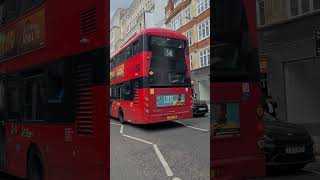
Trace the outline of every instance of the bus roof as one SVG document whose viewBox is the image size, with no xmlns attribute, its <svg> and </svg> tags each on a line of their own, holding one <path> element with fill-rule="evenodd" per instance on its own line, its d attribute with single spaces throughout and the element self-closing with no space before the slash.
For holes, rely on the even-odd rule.
<svg viewBox="0 0 320 180">
<path fill-rule="evenodd" d="M 118 50 L 111 58 L 112 58 L 121 52 L 140 37 L 143 35 L 153 35 L 166 37 L 179 39 L 188 41 L 187 37 L 179 32 L 172 30 L 164 28 L 147 28 L 143 30 L 136 35 Z"/>
</svg>

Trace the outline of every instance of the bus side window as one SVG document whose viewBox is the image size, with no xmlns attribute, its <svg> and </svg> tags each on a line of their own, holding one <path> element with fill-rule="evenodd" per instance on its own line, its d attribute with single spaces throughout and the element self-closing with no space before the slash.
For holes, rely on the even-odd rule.
<svg viewBox="0 0 320 180">
<path fill-rule="evenodd" d="M 46 120 L 46 116 L 47 98 L 46 89 L 47 91 L 46 80 L 44 74 L 33 74 L 35 75 L 25 77 L 24 80 L 24 89 L 23 87 L 24 93 L 23 91 L 24 97 L 24 120 L 27 121 L 42 120 Z"/>
<path fill-rule="evenodd" d="M 0 3 L 0 24 L 1 22 L 0 26 L 5 24 L 5 18 L 4 9 L 5 11 L 4 5 L 4 1 L 3 1 L 1 2 Z"/>
<path fill-rule="evenodd" d="M 21 0 L 21 9 L 22 13 L 23 13 L 36 6 L 42 3 L 44 1 L 42 0 Z"/>
<path fill-rule="evenodd" d="M 0 121 L 4 121 L 5 117 L 5 110 L 6 104 L 5 87 L 5 83 L 4 79 L 0 79 Z"/>
<path fill-rule="evenodd" d="M 49 66 L 48 75 L 48 102 L 51 103 L 61 103 L 64 95 L 63 78 L 63 64 L 61 63 L 53 65 L 50 68 Z"/>
<path fill-rule="evenodd" d="M 133 49 L 132 47 L 133 51 L 133 56 L 138 54 L 140 51 L 140 49 L 139 44 L 140 46 L 139 41 L 140 37 L 138 40 L 133 43 Z"/>
<path fill-rule="evenodd" d="M 132 100 L 133 98 L 132 93 L 133 95 L 130 85 L 130 83 L 123 83 L 120 87 L 120 99 L 123 100 Z"/>
<path fill-rule="evenodd" d="M 112 86 L 111 89 L 111 99 L 112 99 L 116 100 L 117 98 L 117 90 L 116 86 Z"/>
<path fill-rule="evenodd" d="M 20 9 L 20 1 L 18 0 L 6 0 L 4 1 L 5 7 L 4 5 L 5 11 L 5 23 L 16 18 L 17 17 L 18 17 Z"/>
<path fill-rule="evenodd" d="M 16 120 L 20 119 L 21 116 L 20 111 L 20 107 L 19 84 L 19 78 L 17 74 L 11 74 L 13 75 L 8 75 L 7 82 L 7 89 L 6 94 L 7 100 L 6 98 L 7 106 L 7 119 L 12 120 Z"/>
</svg>

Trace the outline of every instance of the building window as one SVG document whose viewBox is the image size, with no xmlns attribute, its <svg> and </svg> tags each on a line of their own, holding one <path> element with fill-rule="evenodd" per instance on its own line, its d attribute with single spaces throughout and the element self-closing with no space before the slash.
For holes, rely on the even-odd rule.
<svg viewBox="0 0 320 180">
<path fill-rule="evenodd" d="M 205 48 L 207 49 L 204 49 L 200 51 L 199 52 L 200 67 L 204 67 L 209 65 L 210 63 L 210 48 Z"/>
<path fill-rule="evenodd" d="M 320 9 L 320 1 L 318 0 L 313 0 L 313 6 L 314 10 Z"/>
<path fill-rule="evenodd" d="M 209 0 L 197 0 L 197 11 L 198 15 L 202 13 L 210 7 Z"/>
<path fill-rule="evenodd" d="M 188 45 L 191 46 L 193 42 L 192 41 L 192 30 L 188 30 L 190 31 L 187 31 L 186 36 L 188 39 Z"/>
<path fill-rule="evenodd" d="M 198 37 L 199 41 L 200 41 L 210 36 L 210 20 L 208 19 L 202 22 L 198 25 Z"/>
<path fill-rule="evenodd" d="M 259 0 L 258 3 L 259 18 L 259 25 L 265 25 L 265 1 L 263 0 Z"/>
<path fill-rule="evenodd" d="M 191 14 L 190 7 L 189 7 L 187 8 L 186 8 L 185 12 L 185 16 L 186 22 L 192 21 L 191 20 Z"/>
<path fill-rule="evenodd" d="M 309 13 L 309 12 L 320 9 L 320 1 L 318 0 L 288 0 L 289 2 L 289 16 L 293 17 L 296 16 L 303 14 Z"/>
<path fill-rule="evenodd" d="M 290 10 L 291 16 L 295 16 L 299 15 L 299 4 L 298 0 L 290 0 Z"/>
<path fill-rule="evenodd" d="M 181 15 L 178 15 L 174 20 L 173 18 L 172 24 L 172 28 L 170 29 L 176 30 L 180 28 L 181 26 Z"/>
<path fill-rule="evenodd" d="M 174 9 L 180 4 L 181 0 L 173 0 Z"/>
<path fill-rule="evenodd" d="M 302 13 L 306 13 L 310 11 L 310 1 L 308 0 L 302 0 L 301 3 L 301 5 Z"/>
</svg>

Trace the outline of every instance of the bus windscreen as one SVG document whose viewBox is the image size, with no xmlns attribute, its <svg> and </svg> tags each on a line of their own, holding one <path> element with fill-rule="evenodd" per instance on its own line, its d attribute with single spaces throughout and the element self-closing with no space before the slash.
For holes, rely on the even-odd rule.
<svg viewBox="0 0 320 180">
<path fill-rule="evenodd" d="M 152 52 L 152 56 L 151 61 L 149 72 L 149 83 L 151 87 L 167 87 L 190 86 L 190 80 L 188 77 L 187 63 L 186 65 L 185 57 L 186 41 L 171 38 L 155 36 L 151 36 L 149 45 Z"/>
</svg>

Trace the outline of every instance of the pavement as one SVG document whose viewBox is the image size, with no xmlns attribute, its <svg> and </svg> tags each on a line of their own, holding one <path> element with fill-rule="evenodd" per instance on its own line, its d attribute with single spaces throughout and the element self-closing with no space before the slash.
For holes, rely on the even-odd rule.
<svg viewBox="0 0 320 180">
<path fill-rule="evenodd" d="M 128 179 L 133 180 L 190 180 L 194 179 L 201 180 L 208 180 L 210 176 L 209 172 L 210 162 L 209 147 L 210 149 L 209 138 L 209 124 L 210 122 L 208 117 L 201 117 L 184 120 L 148 125 L 135 125 L 129 124 L 121 125 L 117 120 L 111 119 L 110 131 L 111 135 L 110 155 L 111 157 L 111 179 L 124 180 Z"/>
</svg>

